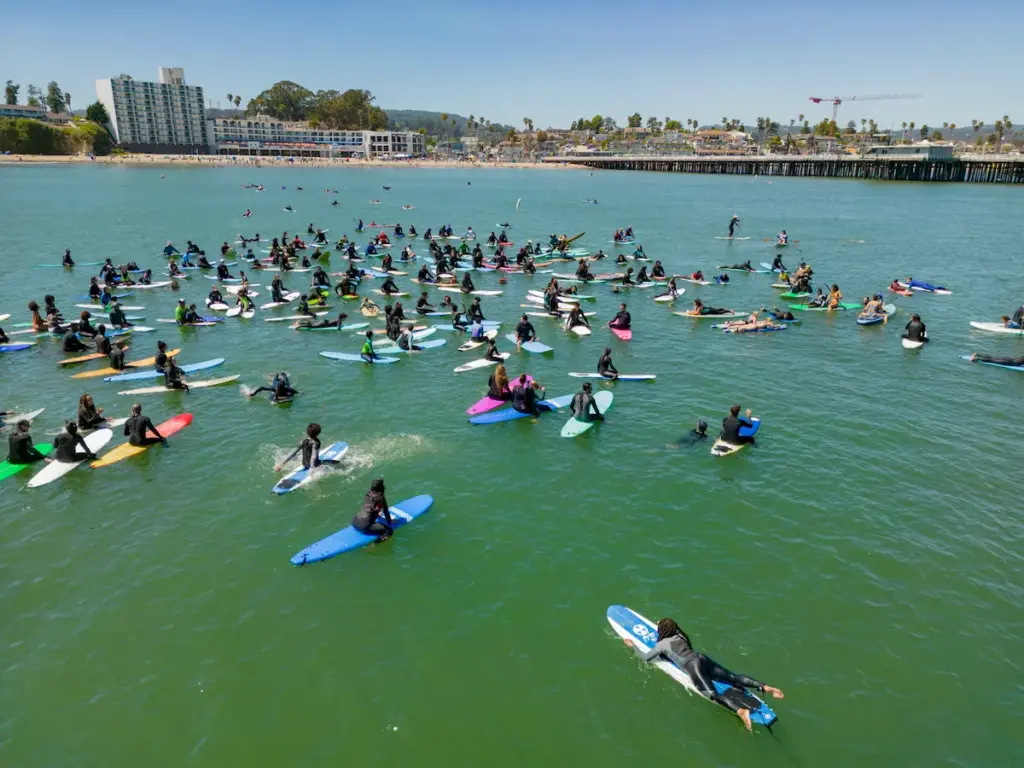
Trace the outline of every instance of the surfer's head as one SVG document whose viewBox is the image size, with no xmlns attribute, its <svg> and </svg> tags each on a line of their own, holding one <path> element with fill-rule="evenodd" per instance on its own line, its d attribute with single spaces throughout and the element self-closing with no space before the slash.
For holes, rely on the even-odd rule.
<svg viewBox="0 0 1024 768">
<path fill-rule="evenodd" d="M 689 646 L 691 644 L 688 636 L 678 625 L 675 620 L 668 618 L 662 618 L 657 622 L 658 637 L 658 641 L 678 635 L 682 636 L 686 641 Z"/>
<path fill-rule="evenodd" d="M 321 425 L 315 422 L 308 425 L 306 431 L 307 436 L 314 439 L 318 437 L 321 431 Z"/>
<path fill-rule="evenodd" d="M 370 491 L 378 493 L 383 493 L 385 490 L 385 483 L 383 478 L 375 478 L 375 479 L 371 481 Z"/>
<path fill-rule="evenodd" d="M 730 414 L 734 417 L 738 416 L 741 410 L 741 405 L 733 405 L 730 409 Z"/>
<path fill-rule="evenodd" d="M 701 436 L 705 436 L 708 428 L 708 423 L 704 420 L 699 420 L 695 430 L 697 434 Z"/>
</svg>

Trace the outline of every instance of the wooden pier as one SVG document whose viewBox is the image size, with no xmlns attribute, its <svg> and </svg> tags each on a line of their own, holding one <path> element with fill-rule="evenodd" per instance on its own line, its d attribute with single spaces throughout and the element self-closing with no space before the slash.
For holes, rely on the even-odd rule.
<svg viewBox="0 0 1024 768">
<path fill-rule="evenodd" d="M 945 159 L 919 159 L 822 155 L 798 156 L 794 155 L 748 156 L 645 155 L 589 156 L 546 157 L 543 162 L 571 164 L 600 169 L 687 173 L 776 176 L 926 182 L 962 182 L 1024 184 L 1024 156 L 996 155 L 968 155 Z"/>
</svg>

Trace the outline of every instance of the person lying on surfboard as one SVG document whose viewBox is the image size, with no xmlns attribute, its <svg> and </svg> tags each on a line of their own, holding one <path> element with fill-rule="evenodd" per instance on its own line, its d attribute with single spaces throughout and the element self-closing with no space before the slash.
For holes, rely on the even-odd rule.
<svg viewBox="0 0 1024 768">
<path fill-rule="evenodd" d="M 980 362 L 1013 367 L 1024 367 L 1024 356 L 1018 357 L 995 357 L 977 353 L 973 353 L 969 358 L 971 362 Z"/>
<path fill-rule="evenodd" d="M 740 264 L 724 265 L 719 268 L 725 269 L 740 270 L 754 272 L 752 271 L 757 271 L 752 267 L 750 259 L 745 262 Z"/>
<path fill-rule="evenodd" d="M 693 306 L 688 314 L 697 316 L 710 315 L 714 315 L 735 314 L 734 310 L 707 306 L 699 299 L 694 299 Z"/>
<path fill-rule="evenodd" d="M 729 671 L 701 652 L 695 651 L 688 636 L 672 618 L 664 618 L 658 621 L 658 641 L 649 652 L 637 650 L 631 638 L 624 638 L 624 644 L 635 649 L 646 662 L 662 657 L 673 663 L 688 675 L 701 695 L 735 713 L 742 721 L 748 731 L 752 730 L 750 711 L 740 695 L 746 687 L 762 693 L 769 693 L 777 699 L 783 698 L 784 694 L 780 689 L 770 686 L 750 677 Z M 714 686 L 715 681 L 733 686 L 734 690 L 719 695 Z"/>
</svg>

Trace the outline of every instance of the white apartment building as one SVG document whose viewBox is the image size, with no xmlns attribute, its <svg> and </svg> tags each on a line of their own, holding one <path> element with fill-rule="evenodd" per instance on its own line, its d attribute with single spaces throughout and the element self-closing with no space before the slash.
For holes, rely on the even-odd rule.
<svg viewBox="0 0 1024 768">
<path fill-rule="evenodd" d="M 340 156 L 345 157 L 379 157 L 400 158 L 425 155 L 425 137 L 414 132 L 366 131 L 360 130 L 335 130 L 312 126 L 307 122 L 285 122 L 266 116 L 221 118 L 210 121 L 208 131 L 217 154 L 226 155 L 302 157 Z"/>
<path fill-rule="evenodd" d="M 175 67 L 159 67 L 158 82 L 137 81 L 126 75 L 96 81 L 97 98 L 106 108 L 111 120 L 111 129 L 118 143 L 134 150 L 146 152 L 208 152 L 210 141 L 206 126 L 203 88 L 185 84 L 184 69 Z"/>
</svg>

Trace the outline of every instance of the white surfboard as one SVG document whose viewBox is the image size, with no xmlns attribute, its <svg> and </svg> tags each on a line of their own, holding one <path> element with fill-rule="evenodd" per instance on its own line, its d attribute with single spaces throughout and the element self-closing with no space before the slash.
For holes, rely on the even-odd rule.
<svg viewBox="0 0 1024 768">
<path fill-rule="evenodd" d="M 198 389 L 219 386 L 231 383 L 239 379 L 240 375 L 232 376 L 209 380 L 193 382 L 186 382 L 190 389 Z M 154 386 L 150 387 L 140 388 L 118 392 L 119 395 L 129 395 L 152 394 L 175 392 L 181 393 L 184 390 L 176 389 L 172 389 L 162 386 Z"/>
<path fill-rule="evenodd" d="M 1000 322 L 988 322 L 970 321 L 970 326 L 975 329 L 988 332 L 1008 334 L 1021 336 L 1024 335 L 1024 328 L 1009 328 L 1005 326 Z"/>
<path fill-rule="evenodd" d="M 75 455 L 82 455 L 83 459 L 72 462 L 63 462 L 54 460 L 32 478 L 28 484 L 28 488 L 36 488 L 52 482 L 62 477 L 70 472 L 85 461 L 85 455 L 79 446 Z M 113 431 L 108 428 L 95 431 L 83 438 L 84 442 L 92 452 L 96 453 L 113 438 Z"/>
<path fill-rule="evenodd" d="M 464 372 L 481 368 L 484 368 L 496 365 L 498 361 L 483 359 L 479 359 L 463 365 L 458 366 L 454 370 L 455 373 Z M 499 353 L 499 355 L 504 361 L 510 357 L 510 353 Z"/>
</svg>

